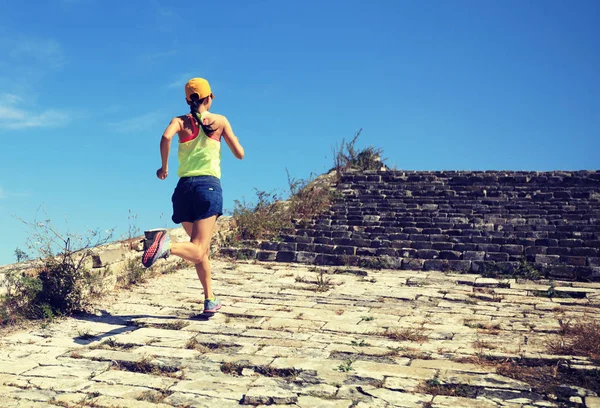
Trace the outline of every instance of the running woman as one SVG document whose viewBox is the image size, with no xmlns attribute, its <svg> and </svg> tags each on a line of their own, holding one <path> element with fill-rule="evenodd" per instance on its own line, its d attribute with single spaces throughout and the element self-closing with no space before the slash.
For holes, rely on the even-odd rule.
<svg viewBox="0 0 600 408">
<path fill-rule="evenodd" d="M 244 156 L 244 151 L 225 116 L 209 112 L 214 96 L 208 82 L 202 78 L 191 78 L 185 86 L 186 101 L 190 108 L 190 114 L 173 118 L 163 134 L 160 143 L 160 153 L 163 165 L 156 172 L 157 177 L 163 181 L 168 175 L 168 160 L 172 138 L 178 134 L 178 174 L 179 180 L 172 196 L 173 212 L 172 221 L 177 224 L 181 224 L 190 237 L 190 242 L 174 243 L 165 231 L 159 231 L 143 253 L 142 262 L 145 267 L 149 267 L 161 258 L 166 258 L 172 254 L 194 263 L 198 277 L 204 289 L 204 313 L 213 313 L 221 308 L 221 302 L 213 293 L 211 283 L 211 268 L 209 258 L 210 242 L 217 218 L 223 214 L 222 190 L 220 185 L 221 169 L 221 140 L 224 139 L 234 156 L 241 160 Z"/>
</svg>

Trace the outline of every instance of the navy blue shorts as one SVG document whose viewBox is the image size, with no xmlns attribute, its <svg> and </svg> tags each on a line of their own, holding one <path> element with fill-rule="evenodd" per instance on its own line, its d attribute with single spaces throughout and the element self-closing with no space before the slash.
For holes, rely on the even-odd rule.
<svg viewBox="0 0 600 408">
<path fill-rule="evenodd" d="M 211 176 L 197 176 L 193 177 L 181 177 L 172 196 L 173 210 L 172 221 L 177 224 L 184 222 L 192 222 L 203 219 L 209 218 L 216 215 L 217 218 L 223 214 L 223 204 L 221 184 L 218 178 Z"/>
</svg>

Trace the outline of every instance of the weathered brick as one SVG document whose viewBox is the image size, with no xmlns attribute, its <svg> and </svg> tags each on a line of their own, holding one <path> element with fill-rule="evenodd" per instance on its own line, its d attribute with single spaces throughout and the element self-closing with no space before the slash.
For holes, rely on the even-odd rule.
<svg viewBox="0 0 600 408">
<path fill-rule="evenodd" d="M 524 249 L 522 245 L 504 245 L 501 247 L 501 251 L 506 253 L 510 255 L 520 255 L 523 253 Z"/>
<path fill-rule="evenodd" d="M 277 256 L 277 252 L 273 251 L 269 251 L 263 250 L 265 251 L 258 251 L 256 257 L 258 260 L 263 261 L 275 261 Z"/>
<path fill-rule="evenodd" d="M 547 255 L 537 254 L 539 255 L 535 255 L 535 261 L 536 263 L 547 264 L 559 264 L 560 262 L 560 256 L 556 255 Z"/>
<path fill-rule="evenodd" d="M 562 263 L 575 266 L 586 266 L 587 261 L 587 257 L 566 256 L 561 256 L 560 258 Z"/>
<path fill-rule="evenodd" d="M 431 259 L 426 259 L 423 265 L 423 270 L 428 271 L 448 271 L 449 269 L 449 264 L 447 260 Z"/>
<path fill-rule="evenodd" d="M 450 242 L 433 242 L 432 244 L 432 248 L 436 250 L 451 250 L 453 249 L 455 244 Z"/>
<path fill-rule="evenodd" d="M 556 239 L 537 239 L 535 240 L 535 244 L 536 246 L 549 247 L 554 247 L 558 246 L 558 240 Z"/>
<path fill-rule="evenodd" d="M 488 261 L 495 261 L 499 262 L 504 261 L 508 261 L 509 259 L 509 255 L 505 253 L 497 252 L 487 252 L 484 258 Z"/>
<path fill-rule="evenodd" d="M 276 260 L 279 262 L 292 262 L 295 260 L 296 256 L 296 252 L 292 251 L 278 251 L 276 256 Z"/>
<path fill-rule="evenodd" d="M 533 246 L 531 247 L 525 248 L 525 254 L 528 255 L 546 254 L 547 250 L 547 248 L 546 247 L 538 246 Z"/>
<path fill-rule="evenodd" d="M 465 251 L 463 254 L 463 260 L 484 260 L 485 258 L 485 252 L 483 251 Z"/>
<path fill-rule="evenodd" d="M 463 243 L 458 243 L 454 246 L 453 250 L 460 251 L 458 252 L 471 251 L 476 251 L 477 249 L 477 244 Z"/>
<path fill-rule="evenodd" d="M 559 240 L 559 246 L 564 247 L 582 247 L 583 245 L 583 241 L 579 239 L 563 239 Z"/>
<path fill-rule="evenodd" d="M 422 270 L 423 268 L 424 260 L 422 259 L 415 259 L 403 258 L 402 261 L 401 268 L 404 270 Z"/>
<path fill-rule="evenodd" d="M 430 242 L 412 242 L 411 247 L 415 249 L 432 249 L 432 243 Z"/>
<path fill-rule="evenodd" d="M 298 251 L 296 255 L 296 262 L 312 264 L 315 260 L 318 254 L 310 252 Z"/>
<path fill-rule="evenodd" d="M 314 239 L 314 243 L 317 244 L 329 245 L 333 245 L 333 239 L 332 239 L 328 237 L 317 237 Z"/>
<path fill-rule="evenodd" d="M 274 242 L 262 242 L 259 246 L 260 249 L 268 251 L 276 251 L 279 244 L 280 243 Z"/>
<path fill-rule="evenodd" d="M 596 267 L 600 267 L 600 257 L 588 257 L 587 260 L 587 266 Z"/>
<path fill-rule="evenodd" d="M 282 242 L 284 243 L 280 243 L 277 248 L 278 251 L 296 251 L 297 248 L 297 244 L 293 242 Z"/>
<path fill-rule="evenodd" d="M 384 256 L 396 257 L 397 253 L 395 249 L 391 248 L 380 248 L 376 250 L 376 255 L 379 256 Z"/>
<path fill-rule="evenodd" d="M 439 253 L 438 259 L 453 260 L 460 260 L 462 255 L 461 252 L 448 250 L 443 250 L 439 252 Z"/>
<path fill-rule="evenodd" d="M 583 247 L 575 247 L 577 248 L 572 248 L 571 253 L 574 256 L 584 256 L 597 257 L 600 252 L 597 248 Z"/>
<path fill-rule="evenodd" d="M 571 254 L 571 249 L 567 247 L 548 247 L 546 253 L 549 255 L 554 255 L 567 256 Z"/>
<path fill-rule="evenodd" d="M 552 265 L 548 267 L 547 272 L 550 277 L 571 280 L 577 277 L 577 269 L 575 266 L 567 265 Z"/>
<path fill-rule="evenodd" d="M 490 252 L 496 253 L 501 251 L 501 246 L 496 244 L 478 244 L 478 248 L 477 249 L 481 251 Z"/>
<path fill-rule="evenodd" d="M 299 243 L 297 245 L 297 251 L 312 252 L 316 251 L 315 250 L 315 244 L 311 244 Z"/>
<path fill-rule="evenodd" d="M 314 251 L 318 253 L 327 254 L 333 254 L 333 253 L 335 246 L 331 245 L 323 245 L 317 244 L 319 245 L 315 245 Z"/>
<path fill-rule="evenodd" d="M 356 247 L 350 246 L 338 246 L 334 247 L 333 252 L 334 254 L 343 255 L 355 255 L 356 253 Z"/>
<path fill-rule="evenodd" d="M 343 264 L 342 256 L 338 255 L 324 254 L 318 254 L 315 258 L 314 263 L 320 265 L 338 266 Z"/>
<path fill-rule="evenodd" d="M 470 271 L 471 267 L 471 261 L 469 260 L 448 260 L 448 266 L 450 271 L 453 271 L 462 273 L 466 273 Z"/>
<path fill-rule="evenodd" d="M 422 249 L 417 251 L 417 256 L 418 258 L 427 259 L 434 259 L 438 257 L 439 255 L 439 251 L 431 249 Z"/>
<path fill-rule="evenodd" d="M 418 250 L 413 248 L 404 248 L 400 250 L 398 250 L 396 251 L 398 256 L 405 258 L 416 258 L 418 253 Z"/>
</svg>

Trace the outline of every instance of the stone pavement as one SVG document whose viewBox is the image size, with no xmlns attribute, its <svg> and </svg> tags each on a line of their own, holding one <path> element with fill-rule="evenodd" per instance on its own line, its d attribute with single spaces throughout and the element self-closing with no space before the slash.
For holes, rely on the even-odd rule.
<svg viewBox="0 0 600 408">
<path fill-rule="evenodd" d="M 600 407 L 600 399 L 591 391 L 575 387 L 561 387 L 562 392 L 550 398 L 533 390 L 529 383 L 503 375 L 498 368 L 512 358 L 538 367 L 558 367 L 560 361 L 569 361 L 571 369 L 591 372 L 599 368 L 586 358 L 548 355 L 546 341 L 560 331 L 559 319 L 600 318 L 600 284 L 500 281 L 475 275 L 404 271 L 326 270 L 295 264 L 236 263 L 214 260 L 214 287 L 225 305 L 220 312 L 211 317 L 201 315 L 202 290 L 192 268 L 159 277 L 133 290 L 116 293 L 102 301 L 96 314 L 66 318 L 36 329 L 8 334 L 0 338 L 0 407 L 221 407 L 270 405 L 274 404 L 301 407 Z M 564 296 L 551 298 L 540 296 L 550 290 Z"/>
</svg>

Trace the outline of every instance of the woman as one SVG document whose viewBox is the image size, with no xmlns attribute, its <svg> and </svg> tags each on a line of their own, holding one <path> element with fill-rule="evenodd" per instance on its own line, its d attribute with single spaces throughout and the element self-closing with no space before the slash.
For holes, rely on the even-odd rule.
<svg viewBox="0 0 600 408">
<path fill-rule="evenodd" d="M 179 139 L 178 150 L 178 174 L 180 178 L 172 197 L 173 209 L 173 223 L 181 223 L 190 238 L 190 242 L 173 243 L 165 231 L 159 231 L 143 254 L 142 262 L 145 267 L 149 267 L 161 258 L 165 258 L 172 254 L 194 263 L 199 278 L 204 290 L 204 313 L 213 313 L 221 308 L 221 301 L 213 295 L 211 284 L 211 269 L 209 259 L 210 240 L 218 217 L 223 214 L 222 191 L 220 183 L 221 139 L 224 139 L 234 156 L 241 160 L 244 156 L 244 151 L 225 116 L 209 113 L 214 97 L 208 82 L 202 78 L 192 78 L 185 86 L 186 100 L 191 109 L 189 114 L 173 118 L 161 137 L 160 148 L 162 166 L 156 172 L 157 178 L 164 180 L 168 175 L 168 160 L 172 138 L 176 133 Z"/>
</svg>

